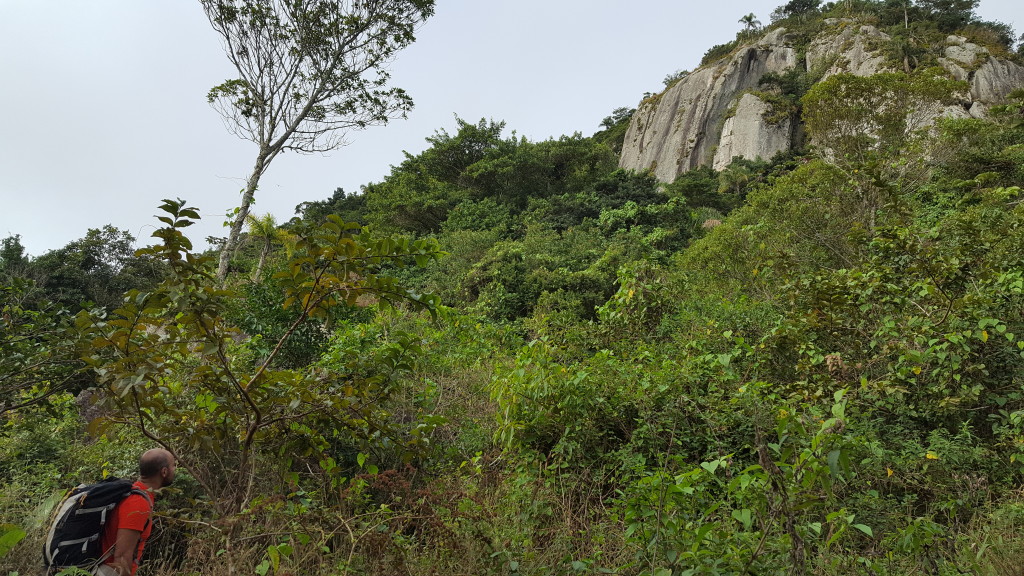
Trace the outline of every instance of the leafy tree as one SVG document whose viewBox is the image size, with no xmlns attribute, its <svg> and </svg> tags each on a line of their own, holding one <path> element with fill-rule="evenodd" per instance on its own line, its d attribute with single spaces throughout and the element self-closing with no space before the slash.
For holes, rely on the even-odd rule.
<svg viewBox="0 0 1024 576">
<path fill-rule="evenodd" d="M 505 235 L 512 229 L 513 222 L 508 205 L 500 204 L 492 198 L 484 198 L 480 200 L 467 199 L 457 205 L 448 213 L 448 217 L 442 225 L 442 229 L 447 232 L 468 230 L 485 231 L 493 231 L 500 235 Z"/>
<path fill-rule="evenodd" d="M 897 160 L 926 135 L 925 130 L 934 119 L 927 111 L 937 112 L 936 108 L 953 103 L 957 93 L 966 88 L 963 84 L 948 79 L 942 71 L 925 69 L 912 74 L 879 74 L 868 77 L 859 77 L 847 74 L 836 75 L 814 86 L 802 99 L 804 120 L 814 143 L 830 152 L 834 159 L 845 164 L 856 163 L 865 166 L 870 162 L 880 170 L 876 176 L 892 178 L 893 174 L 884 170 L 892 169 L 904 174 L 908 164 Z"/>
<path fill-rule="evenodd" d="M 669 198 L 661 191 L 655 178 L 649 174 L 643 174 L 622 170 L 617 170 L 597 181 L 585 191 L 559 195 L 551 198 L 541 219 L 549 223 L 558 231 L 581 224 L 588 219 L 597 220 L 603 211 L 621 208 L 630 202 L 641 208 L 656 204 L 664 204 Z"/>
<path fill-rule="evenodd" d="M 21 235 L 14 235 L 4 238 L 0 243 L 0 279 L 8 281 L 13 278 L 25 276 L 28 271 L 30 261 L 21 242 Z"/>
<path fill-rule="evenodd" d="M 334 0 L 200 0 L 213 29 L 221 36 L 227 57 L 239 76 L 211 89 L 207 99 L 224 117 L 231 132 L 257 145 L 256 159 L 219 260 L 218 278 L 225 278 L 230 257 L 237 245 L 259 181 L 277 155 L 287 150 L 305 153 L 330 151 L 344 144 L 346 131 L 361 129 L 404 115 L 413 106 L 410 97 L 401 89 L 387 86 L 389 76 L 386 67 L 398 51 L 414 41 L 415 27 L 434 12 L 434 0 L 372 0 L 357 2 Z"/>
<path fill-rule="evenodd" d="M 613 110 L 612 114 L 603 119 L 600 125 L 605 129 L 609 129 L 622 122 L 630 119 L 636 110 L 634 108 L 620 107 Z M 669 76 L 679 75 L 680 71 L 678 71 Z"/>
<path fill-rule="evenodd" d="M 609 148 L 577 134 L 535 143 L 513 138 L 501 148 L 494 150 L 483 159 L 467 168 L 462 180 L 472 197 L 492 197 L 500 202 L 508 204 L 517 212 L 527 208 L 531 199 L 548 198 L 567 193 L 574 193 L 584 191 L 616 168 L 617 159 Z"/>
<path fill-rule="evenodd" d="M 472 165 L 482 160 L 494 150 L 510 146 L 501 136 L 505 123 L 481 119 L 478 123 L 472 124 L 457 118 L 458 131 L 453 135 L 442 129 L 426 140 L 432 145 L 428 149 L 416 156 L 408 154 L 402 164 L 392 168 L 391 174 L 382 182 L 368 185 L 364 190 L 369 221 L 381 227 L 425 233 L 437 231 L 446 219 L 450 210 L 470 195 L 465 185 L 464 172 Z"/>
<path fill-rule="evenodd" d="M 925 18 L 935 23 L 941 32 L 954 32 L 962 28 L 975 19 L 974 11 L 981 0 L 917 0 L 917 4 L 925 13 Z"/>
<path fill-rule="evenodd" d="M 772 21 L 774 21 L 796 17 L 804 20 L 808 15 L 817 11 L 822 4 L 822 0 L 791 0 L 784 5 L 776 9 L 772 14 Z"/>
<path fill-rule="evenodd" d="M 39 301 L 31 296 L 32 282 L 23 278 L 16 278 L 9 281 L 0 280 L 0 418 L 10 411 L 46 402 L 52 395 L 86 385 L 89 381 L 84 372 L 85 365 L 77 358 L 78 339 L 70 313 L 56 305 Z"/>
<path fill-rule="evenodd" d="M 688 76 L 690 72 L 687 70 L 681 70 L 676 71 L 669 74 L 663 79 L 663 84 L 667 89 Z"/>
<path fill-rule="evenodd" d="M 611 115 L 604 118 L 601 123 L 603 129 L 594 134 L 592 137 L 595 141 L 602 143 L 610 147 L 615 153 L 620 153 L 632 116 L 635 112 L 634 108 L 621 107 L 615 109 Z"/>
<path fill-rule="evenodd" d="M 726 213 L 731 206 L 726 206 L 726 198 L 718 193 L 718 175 L 711 167 L 702 166 L 686 172 L 678 176 L 676 180 L 664 187 L 669 197 L 682 197 L 690 208 L 711 207 Z"/>
<path fill-rule="evenodd" d="M 1014 44 L 1017 37 L 1011 25 L 1003 22 L 995 21 L 982 21 L 974 20 L 960 31 L 969 38 L 973 42 L 988 46 L 995 46 L 1009 53 L 1013 52 Z"/>
<path fill-rule="evenodd" d="M 89 229 L 85 237 L 71 242 L 62 248 L 50 251 L 34 259 L 29 266 L 29 274 L 37 283 L 46 299 L 72 310 L 79 310 L 88 303 L 108 309 L 119 303 L 124 293 L 133 288 L 146 288 L 159 281 L 164 271 L 160 263 L 145 257 L 136 255 L 134 245 L 135 239 L 127 232 L 108 225 L 100 229 Z"/>
<path fill-rule="evenodd" d="M 953 190 L 960 192 L 946 201 L 931 201 L 941 205 L 957 201 L 952 198 L 971 197 L 980 186 L 1011 186 L 1022 181 L 1024 177 L 1024 123 L 1022 117 L 994 107 L 988 120 L 974 119 L 951 119 L 940 123 L 940 135 L 931 149 L 937 161 L 936 176 L 946 182 L 944 186 L 931 186 L 929 190 L 938 195 L 950 195 Z"/>
<path fill-rule="evenodd" d="M 323 222 L 331 213 L 338 216 L 345 222 L 357 222 L 361 224 L 366 224 L 367 212 L 365 194 L 346 193 L 342 188 L 337 188 L 329 199 L 324 200 L 303 202 L 296 206 L 295 214 L 300 214 L 303 220 L 314 222 Z"/>
<path fill-rule="evenodd" d="M 261 449 L 282 448 L 292 429 L 321 418 L 356 436 L 388 435 L 389 423 L 383 410 L 397 376 L 408 369 L 416 343 L 407 339 L 376 358 L 355 359 L 346 373 L 343 364 L 326 371 L 279 368 L 275 362 L 290 337 L 311 317 L 322 317 L 337 306 L 409 304 L 434 311 L 435 298 L 403 289 L 395 279 L 381 274 L 381 268 L 413 263 L 423 264 L 439 255 L 433 242 L 372 238 L 358 232 L 358 227 L 331 217 L 325 225 L 297 227 L 296 253 L 277 277 L 291 321 L 264 354 L 255 353 L 226 315 L 236 292 L 216 287 L 212 258 L 193 253 L 191 243 L 181 230 L 197 220 L 199 214 L 182 201 L 167 201 L 160 207 L 168 214 L 159 218 L 166 226 L 153 233 L 162 242 L 142 251 L 167 263 L 172 274 L 152 291 L 132 290 L 110 316 L 80 314 L 77 325 L 85 333 L 87 346 L 83 355 L 108 392 L 104 401 L 117 407 L 121 416 L 113 420 L 134 425 L 150 439 L 175 452 L 211 498 L 218 514 L 236 514 L 250 502 Z"/>
</svg>

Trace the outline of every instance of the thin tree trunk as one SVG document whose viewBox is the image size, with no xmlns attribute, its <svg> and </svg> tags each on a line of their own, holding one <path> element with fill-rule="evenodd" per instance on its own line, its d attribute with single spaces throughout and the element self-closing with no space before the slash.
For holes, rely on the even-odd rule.
<svg viewBox="0 0 1024 576">
<path fill-rule="evenodd" d="M 256 269 L 254 271 L 252 278 L 254 282 L 259 280 L 272 247 L 271 240 L 267 238 L 261 251 Z"/>
<path fill-rule="evenodd" d="M 239 243 L 239 238 L 261 177 L 269 163 L 270 155 L 267 149 L 263 148 L 260 152 L 246 186 L 238 211 L 232 224 L 228 238 L 221 251 L 217 274 L 218 280 L 223 282 L 226 277 L 228 267 L 231 257 Z"/>
</svg>

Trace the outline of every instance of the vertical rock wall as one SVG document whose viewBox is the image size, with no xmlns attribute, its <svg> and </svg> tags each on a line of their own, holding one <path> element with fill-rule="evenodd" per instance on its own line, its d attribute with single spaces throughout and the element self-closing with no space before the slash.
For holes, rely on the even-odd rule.
<svg viewBox="0 0 1024 576">
<path fill-rule="evenodd" d="M 785 30 L 780 28 L 773 31 L 755 45 L 742 47 L 730 57 L 694 72 L 661 94 L 645 101 L 636 112 L 626 134 L 620 163 L 620 167 L 638 170 L 651 170 L 659 180 L 669 182 L 682 173 L 701 165 L 710 165 L 720 141 L 726 113 L 740 94 L 757 86 L 762 76 L 769 72 L 783 72 L 797 65 L 796 51 L 784 42 Z"/>
<path fill-rule="evenodd" d="M 880 51 L 889 37 L 871 26 L 861 25 L 851 20 L 825 20 L 825 30 L 807 46 L 805 59 L 798 61 L 796 49 L 788 43 L 785 29 L 777 28 L 755 43 L 738 48 L 731 56 L 697 70 L 662 93 L 641 102 L 626 133 L 619 164 L 621 168 L 651 172 L 661 182 L 671 182 L 684 172 L 703 165 L 722 170 L 736 157 L 769 159 L 777 153 L 790 149 L 800 128 L 795 118 L 772 123 L 770 105 L 754 94 L 762 77 L 769 72 L 782 73 L 798 67 L 823 73 L 823 77 L 841 73 L 869 76 L 886 70 L 886 61 Z M 989 105 L 1004 103 L 1009 92 L 1024 87 L 1024 66 L 990 56 L 989 51 L 958 36 L 949 36 L 944 54 L 939 60 L 951 76 L 969 83 L 970 92 L 956 109 L 931 107 L 922 102 L 922 113 L 932 122 L 936 116 L 981 117 Z"/>
<path fill-rule="evenodd" d="M 770 106 L 753 94 L 747 93 L 741 97 L 733 115 L 725 120 L 717 150 L 714 156 L 712 167 L 719 171 L 725 169 L 735 157 L 750 159 L 770 159 L 778 153 L 792 148 L 794 119 L 787 117 L 772 122 Z"/>
</svg>

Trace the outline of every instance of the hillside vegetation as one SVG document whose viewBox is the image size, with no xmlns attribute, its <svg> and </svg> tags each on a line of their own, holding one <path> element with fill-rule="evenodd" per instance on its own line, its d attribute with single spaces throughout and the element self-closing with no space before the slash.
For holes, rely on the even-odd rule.
<svg viewBox="0 0 1024 576">
<path fill-rule="evenodd" d="M 616 167 L 628 109 L 615 110 L 598 134 L 527 141 L 494 120 L 464 121 L 429 137 L 426 151 L 405 157 L 381 182 L 300 205 L 289 223 L 254 217 L 225 283 L 216 280 L 217 255 L 195 251 L 186 234 L 200 215 L 183 200 L 165 200 L 150 246 L 133 253 L 131 236 L 108 225 L 56 251 L 30 258 L 12 235 L 0 247 L 0 573 L 34 574 L 48 510 L 66 487 L 106 475 L 132 476 L 139 450 L 161 444 L 179 457 L 179 480 L 164 492 L 140 574 L 690 575 L 733 574 L 1019 574 L 1024 541 L 1024 253 L 1024 90 L 979 118 L 943 119 L 925 127 L 915 123 L 915 101 L 959 87 L 914 51 L 929 34 L 962 33 L 1010 56 L 1015 38 L 1005 24 L 976 21 L 971 0 L 901 2 L 793 0 L 774 15 L 792 31 L 843 14 L 906 29 L 906 68 L 865 78 L 839 74 L 811 86 L 776 78 L 814 143 L 767 161 L 736 160 L 726 170 L 693 169 L 671 183 Z"/>
</svg>

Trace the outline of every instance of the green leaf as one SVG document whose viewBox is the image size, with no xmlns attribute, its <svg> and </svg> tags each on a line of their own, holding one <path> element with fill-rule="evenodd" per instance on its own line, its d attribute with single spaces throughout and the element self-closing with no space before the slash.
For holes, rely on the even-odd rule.
<svg viewBox="0 0 1024 576">
<path fill-rule="evenodd" d="M 752 514 L 750 509 L 745 508 L 740 510 L 733 510 L 731 516 L 743 525 L 745 530 L 749 531 L 752 525 Z"/>
<path fill-rule="evenodd" d="M 0 557 L 4 557 L 26 536 L 26 532 L 18 526 L 3 523 L 0 527 Z"/>
<path fill-rule="evenodd" d="M 280 554 L 276 546 L 269 546 L 267 549 L 267 554 L 274 572 L 275 573 L 277 572 L 280 566 Z"/>
<path fill-rule="evenodd" d="M 837 449 L 829 452 L 827 456 L 827 463 L 830 471 L 833 476 L 837 476 L 840 474 L 839 463 L 841 451 Z"/>
<path fill-rule="evenodd" d="M 872 529 L 868 526 L 863 524 L 853 524 L 852 527 L 862 532 L 870 537 L 873 537 L 873 533 Z"/>
</svg>

